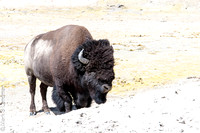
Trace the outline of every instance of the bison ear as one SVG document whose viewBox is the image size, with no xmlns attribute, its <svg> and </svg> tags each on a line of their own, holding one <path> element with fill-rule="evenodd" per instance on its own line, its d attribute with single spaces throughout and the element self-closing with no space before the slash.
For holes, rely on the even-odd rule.
<svg viewBox="0 0 200 133">
<path fill-rule="evenodd" d="M 102 39 L 98 41 L 100 42 L 100 43 L 104 45 L 110 45 L 110 42 L 106 39 Z"/>
</svg>

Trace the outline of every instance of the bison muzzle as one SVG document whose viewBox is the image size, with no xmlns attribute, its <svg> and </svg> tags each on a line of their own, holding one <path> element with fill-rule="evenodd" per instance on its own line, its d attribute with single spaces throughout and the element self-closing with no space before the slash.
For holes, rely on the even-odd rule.
<svg viewBox="0 0 200 133">
<path fill-rule="evenodd" d="M 77 108 L 90 107 L 93 99 L 97 104 L 105 103 L 107 93 L 111 90 L 112 86 L 112 82 L 114 78 L 114 72 L 113 68 L 114 66 L 113 49 L 108 40 L 94 40 L 89 32 L 85 27 L 74 25 L 67 25 L 56 30 L 45 33 L 37 36 L 28 43 L 25 48 L 24 61 L 25 59 L 25 70 L 27 75 L 30 88 L 31 99 L 30 110 L 30 115 L 35 115 L 36 111 L 34 99 L 35 93 L 36 83 L 36 79 L 39 79 L 41 82 L 40 86 L 40 90 L 42 98 L 44 112 L 49 113 L 50 111 L 47 102 L 46 98 L 46 94 L 48 86 L 53 87 L 52 99 L 59 109 L 61 111 L 68 112 L 72 110 L 72 103 L 74 103 Z"/>
</svg>

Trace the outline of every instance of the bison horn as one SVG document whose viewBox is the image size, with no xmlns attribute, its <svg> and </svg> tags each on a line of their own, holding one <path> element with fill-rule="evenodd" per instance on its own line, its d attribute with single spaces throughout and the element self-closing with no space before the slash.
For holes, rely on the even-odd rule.
<svg viewBox="0 0 200 133">
<path fill-rule="evenodd" d="M 82 49 L 78 55 L 78 58 L 80 62 L 84 64 L 88 64 L 89 62 L 89 60 L 83 57 L 83 53 L 84 49 Z"/>
</svg>

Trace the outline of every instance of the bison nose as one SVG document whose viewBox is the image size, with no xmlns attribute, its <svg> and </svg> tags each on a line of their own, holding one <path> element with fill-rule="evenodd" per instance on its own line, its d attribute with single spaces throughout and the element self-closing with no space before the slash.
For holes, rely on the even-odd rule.
<svg viewBox="0 0 200 133">
<path fill-rule="evenodd" d="M 101 91 L 102 93 L 106 93 L 110 91 L 111 90 L 111 86 L 110 86 L 106 84 L 104 84 L 103 86 L 102 84 Z"/>
</svg>

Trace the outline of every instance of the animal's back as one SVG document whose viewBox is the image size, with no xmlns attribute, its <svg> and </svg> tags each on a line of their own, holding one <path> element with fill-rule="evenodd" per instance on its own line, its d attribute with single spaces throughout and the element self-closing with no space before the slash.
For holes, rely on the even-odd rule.
<svg viewBox="0 0 200 133">
<path fill-rule="evenodd" d="M 88 30 L 84 27 L 75 25 L 67 25 L 56 30 L 41 34 L 37 36 L 30 42 L 29 42 L 25 48 L 24 61 L 25 59 L 25 68 L 27 75 L 33 75 L 44 83 L 45 83 L 50 86 L 53 86 L 53 81 L 52 68 L 56 67 L 63 64 L 57 64 L 62 61 L 63 62 L 66 68 L 69 68 L 69 65 L 71 57 L 76 48 L 87 40 L 93 39 L 92 38 L 92 37 Z"/>
</svg>

